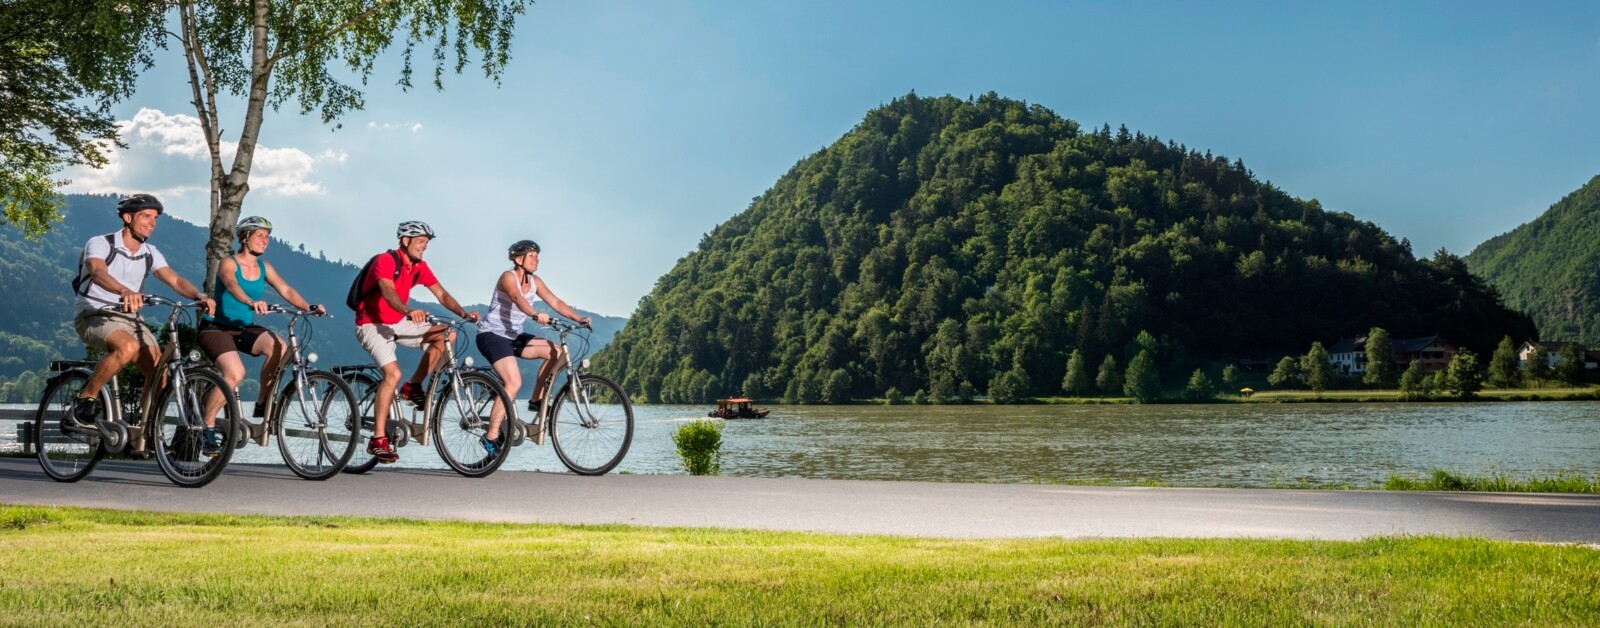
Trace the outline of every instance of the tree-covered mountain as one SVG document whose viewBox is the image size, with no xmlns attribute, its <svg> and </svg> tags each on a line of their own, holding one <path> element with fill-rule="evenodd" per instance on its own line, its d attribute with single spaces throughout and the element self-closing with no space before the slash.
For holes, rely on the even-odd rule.
<svg viewBox="0 0 1600 628">
<path fill-rule="evenodd" d="M 1469 273 L 1461 259 L 1444 251 L 1419 261 L 1406 243 L 1347 213 L 1329 212 L 1256 179 L 1243 164 L 1125 129 L 1087 129 L 1046 109 L 991 94 L 972 100 L 911 95 L 869 112 L 861 123 L 832 145 L 803 159 L 741 213 L 716 228 L 659 280 L 597 364 L 648 401 L 697 402 L 736 393 L 816 403 L 920 390 L 948 398 L 985 390 L 1003 373 L 1008 393 L 1053 394 L 1060 390 L 1070 353 L 1080 349 L 1094 366 L 1108 355 L 1127 366 L 1135 337 L 1147 329 L 1167 373 L 1202 360 L 1301 353 L 1313 341 L 1329 342 L 1379 325 L 1398 335 L 1442 334 L 1475 350 L 1488 352 L 1502 335 L 1532 336 L 1530 320 L 1501 306 L 1495 292 Z"/>
<path fill-rule="evenodd" d="M 1465 258 L 1469 268 L 1500 290 L 1508 305 L 1529 313 L 1546 340 L 1582 342 L 1591 346 L 1600 345 L 1600 175 L 1596 177 L 1552 206 L 1533 221 L 1483 242 Z"/>
<path fill-rule="evenodd" d="M 116 197 L 91 195 L 67 195 L 64 219 L 39 241 L 27 241 L 15 226 L 0 227 L 0 293 L 8 297 L 0 303 L 0 383 L 25 371 L 41 371 L 50 360 L 82 357 L 85 350 L 71 326 L 73 294 L 70 287 L 85 240 L 117 229 L 119 224 L 114 210 Z M 342 303 L 359 266 L 328 259 L 320 253 L 312 255 L 300 247 L 275 239 L 265 257 L 309 302 L 325 304 L 334 318 L 316 321 L 310 349 L 319 353 L 322 365 L 361 363 L 371 360 L 353 338 L 353 314 Z M 209 232 L 205 228 L 170 217 L 161 221 L 152 239 L 178 273 L 199 285 L 204 266 L 203 247 Z M 603 347 L 622 326 L 624 319 L 586 313 L 594 317 L 593 348 Z M 451 286 L 456 293 L 484 295 L 501 269 L 487 269 L 472 280 L 471 289 L 459 279 Z M 165 285 L 153 278 L 145 286 L 159 293 L 172 295 Z M 264 324 L 279 329 L 284 318 L 263 318 Z M 471 340 L 461 344 L 483 362 Z M 415 354 L 402 351 L 402 359 L 409 365 Z M 443 309 L 430 303 L 424 306 L 442 313 Z M 268 290 L 268 301 L 277 301 L 276 294 Z M 482 312 L 487 306 L 467 305 Z"/>
</svg>

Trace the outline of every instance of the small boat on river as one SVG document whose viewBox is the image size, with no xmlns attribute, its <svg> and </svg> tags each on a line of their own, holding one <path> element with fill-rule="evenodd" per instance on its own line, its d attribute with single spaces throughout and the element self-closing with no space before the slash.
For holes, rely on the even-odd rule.
<svg viewBox="0 0 1600 628">
<path fill-rule="evenodd" d="M 747 398 L 730 398 L 717 400 L 718 407 L 708 412 L 708 417 L 727 419 L 749 419 L 764 418 L 769 414 L 770 410 L 766 408 L 757 408 L 752 406 L 752 400 Z"/>
</svg>

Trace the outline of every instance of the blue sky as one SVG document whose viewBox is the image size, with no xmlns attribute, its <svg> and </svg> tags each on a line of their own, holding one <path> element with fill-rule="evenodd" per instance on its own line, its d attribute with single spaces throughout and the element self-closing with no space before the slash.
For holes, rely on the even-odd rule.
<svg viewBox="0 0 1600 628">
<path fill-rule="evenodd" d="M 396 89 L 397 63 L 380 63 L 367 90 L 368 108 L 346 115 L 337 131 L 288 107 L 266 119 L 246 213 L 267 215 L 278 227 L 275 235 L 335 258 L 359 261 L 392 244 L 394 224 L 404 219 L 428 220 L 441 235 L 427 257 L 447 288 L 464 302 L 485 302 L 510 242 L 527 236 L 545 247 L 541 277 L 570 304 L 622 317 L 703 234 L 743 209 L 802 157 L 833 142 L 874 108 L 906 93 L 967 96 L 990 92 L 1039 104 L 1087 126 L 1118 125 L 1233 158 L 1289 193 L 1374 222 L 1425 253 L 1444 246 L 1457 254 L 1531 219 L 1600 172 L 1600 3 L 1345 2 L 1299 7 L 1299 3 L 1085 2 L 641 2 L 553 0 L 533 6 L 520 22 L 510 64 L 499 87 L 472 74 L 446 77 L 446 91 Z M 136 95 L 116 108 L 131 145 L 105 172 L 72 171 L 73 191 L 162 191 L 174 215 L 203 221 L 207 165 L 198 152 L 181 58 L 173 50 L 142 78 Z M 221 114 L 225 140 L 236 139 L 243 109 L 236 100 Z"/>
</svg>

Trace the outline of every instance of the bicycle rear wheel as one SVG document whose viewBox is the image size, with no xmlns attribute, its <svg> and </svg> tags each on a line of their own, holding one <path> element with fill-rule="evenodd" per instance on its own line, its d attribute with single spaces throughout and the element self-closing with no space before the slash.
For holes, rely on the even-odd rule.
<svg viewBox="0 0 1600 628">
<path fill-rule="evenodd" d="M 553 447 L 559 459 L 572 472 L 582 475 L 603 475 L 619 464 L 627 453 L 633 433 L 634 423 L 631 403 L 619 385 L 602 376 L 581 373 L 576 386 L 563 387 L 554 402 L 550 424 Z"/>
<path fill-rule="evenodd" d="M 491 411 L 498 400 L 510 418 L 511 400 L 497 379 L 478 372 L 468 372 L 460 375 L 459 386 L 454 387 L 446 386 L 444 394 L 436 404 L 432 429 L 436 448 L 440 456 L 453 470 L 467 477 L 484 477 L 497 470 L 509 454 L 509 425 L 502 424 L 501 442 L 492 455 L 484 447 L 483 440 L 490 423 Z"/>
<path fill-rule="evenodd" d="M 374 435 L 375 423 L 374 405 L 378 380 L 370 376 L 360 373 L 347 376 L 346 380 L 356 400 L 358 422 L 354 419 L 350 422 L 357 445 L 346 465 L 343 469 L 344 473 L 362 474 L 371 471 L 380 462 L 366 451 L 366 442 Z"/>
<path fill-rule="evenodd" d="M 325 480 L 339 473 L 351 459 L 360 438 L 358 405 L 355 394 L 343 380 L 325 371 L 306 372 L 307 389 L 301 392 L 293 380 L 284 388 L 276 408 L 276 433 L 279 449 L 288 468 L 302 479 Z"/>
<path fill-rule="evenodd" d="M 52 379 L 47 386 L 37 411 L 33 426 L 32 443 L 42 468 L 49 477 L 60 482 L 76 482 L 87 476 L 98 464 L 105 454 L 99 434 L 92 429 L 86 432 L 63 428 L 62 422 L 68 418 L 72 407 L 89 380 L 88 374 L 81 371 L 68 371 Z M 100 399 L 103 409 L 107 397 L 102 394 Z"/>
<path fill-rule="evenodd" d="M 161 391 L 157 404 L 160 413 L 147 423 L 145 429 L 153 430 L 151 447 L 162 471 L 173 483 L 186 488 L 202 487 L 216 479 L 227 465 L 236 446 L 235 430 L 241 425 L 237 400 L 232 390 L 216 372 L 205 366 L 191 366 L 184 370 L 185 384 L 181 390 L 170 385 Z M 222 399 L 221 409 L 215 419 L 215 427 L 222 432 L 221 450 L 215 458 L 201 454 L 204 426 L 202 418 L 209 401 L 220 395 Z"/>
</svg>

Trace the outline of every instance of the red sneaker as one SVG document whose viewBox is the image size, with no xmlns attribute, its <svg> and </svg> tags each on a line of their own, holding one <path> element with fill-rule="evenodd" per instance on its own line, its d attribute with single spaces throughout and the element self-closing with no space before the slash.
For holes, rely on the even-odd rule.
<svg viewBox="0 0 1600 628">
<path fill-rule="evenodd" d="M 387 437 L 373 437 L 369 441 L 366 451 L 381 463 L 387 464 L 397 462 L 398 456 L 390 444 Z"/>
<path fill-rule="evenodd" d="M 398 389 L 398 395 L 403 399 L 420 408 L 425 404 L 425 392 L 420 385 L 410 383 L 405 383 Z"/>
</svg>

